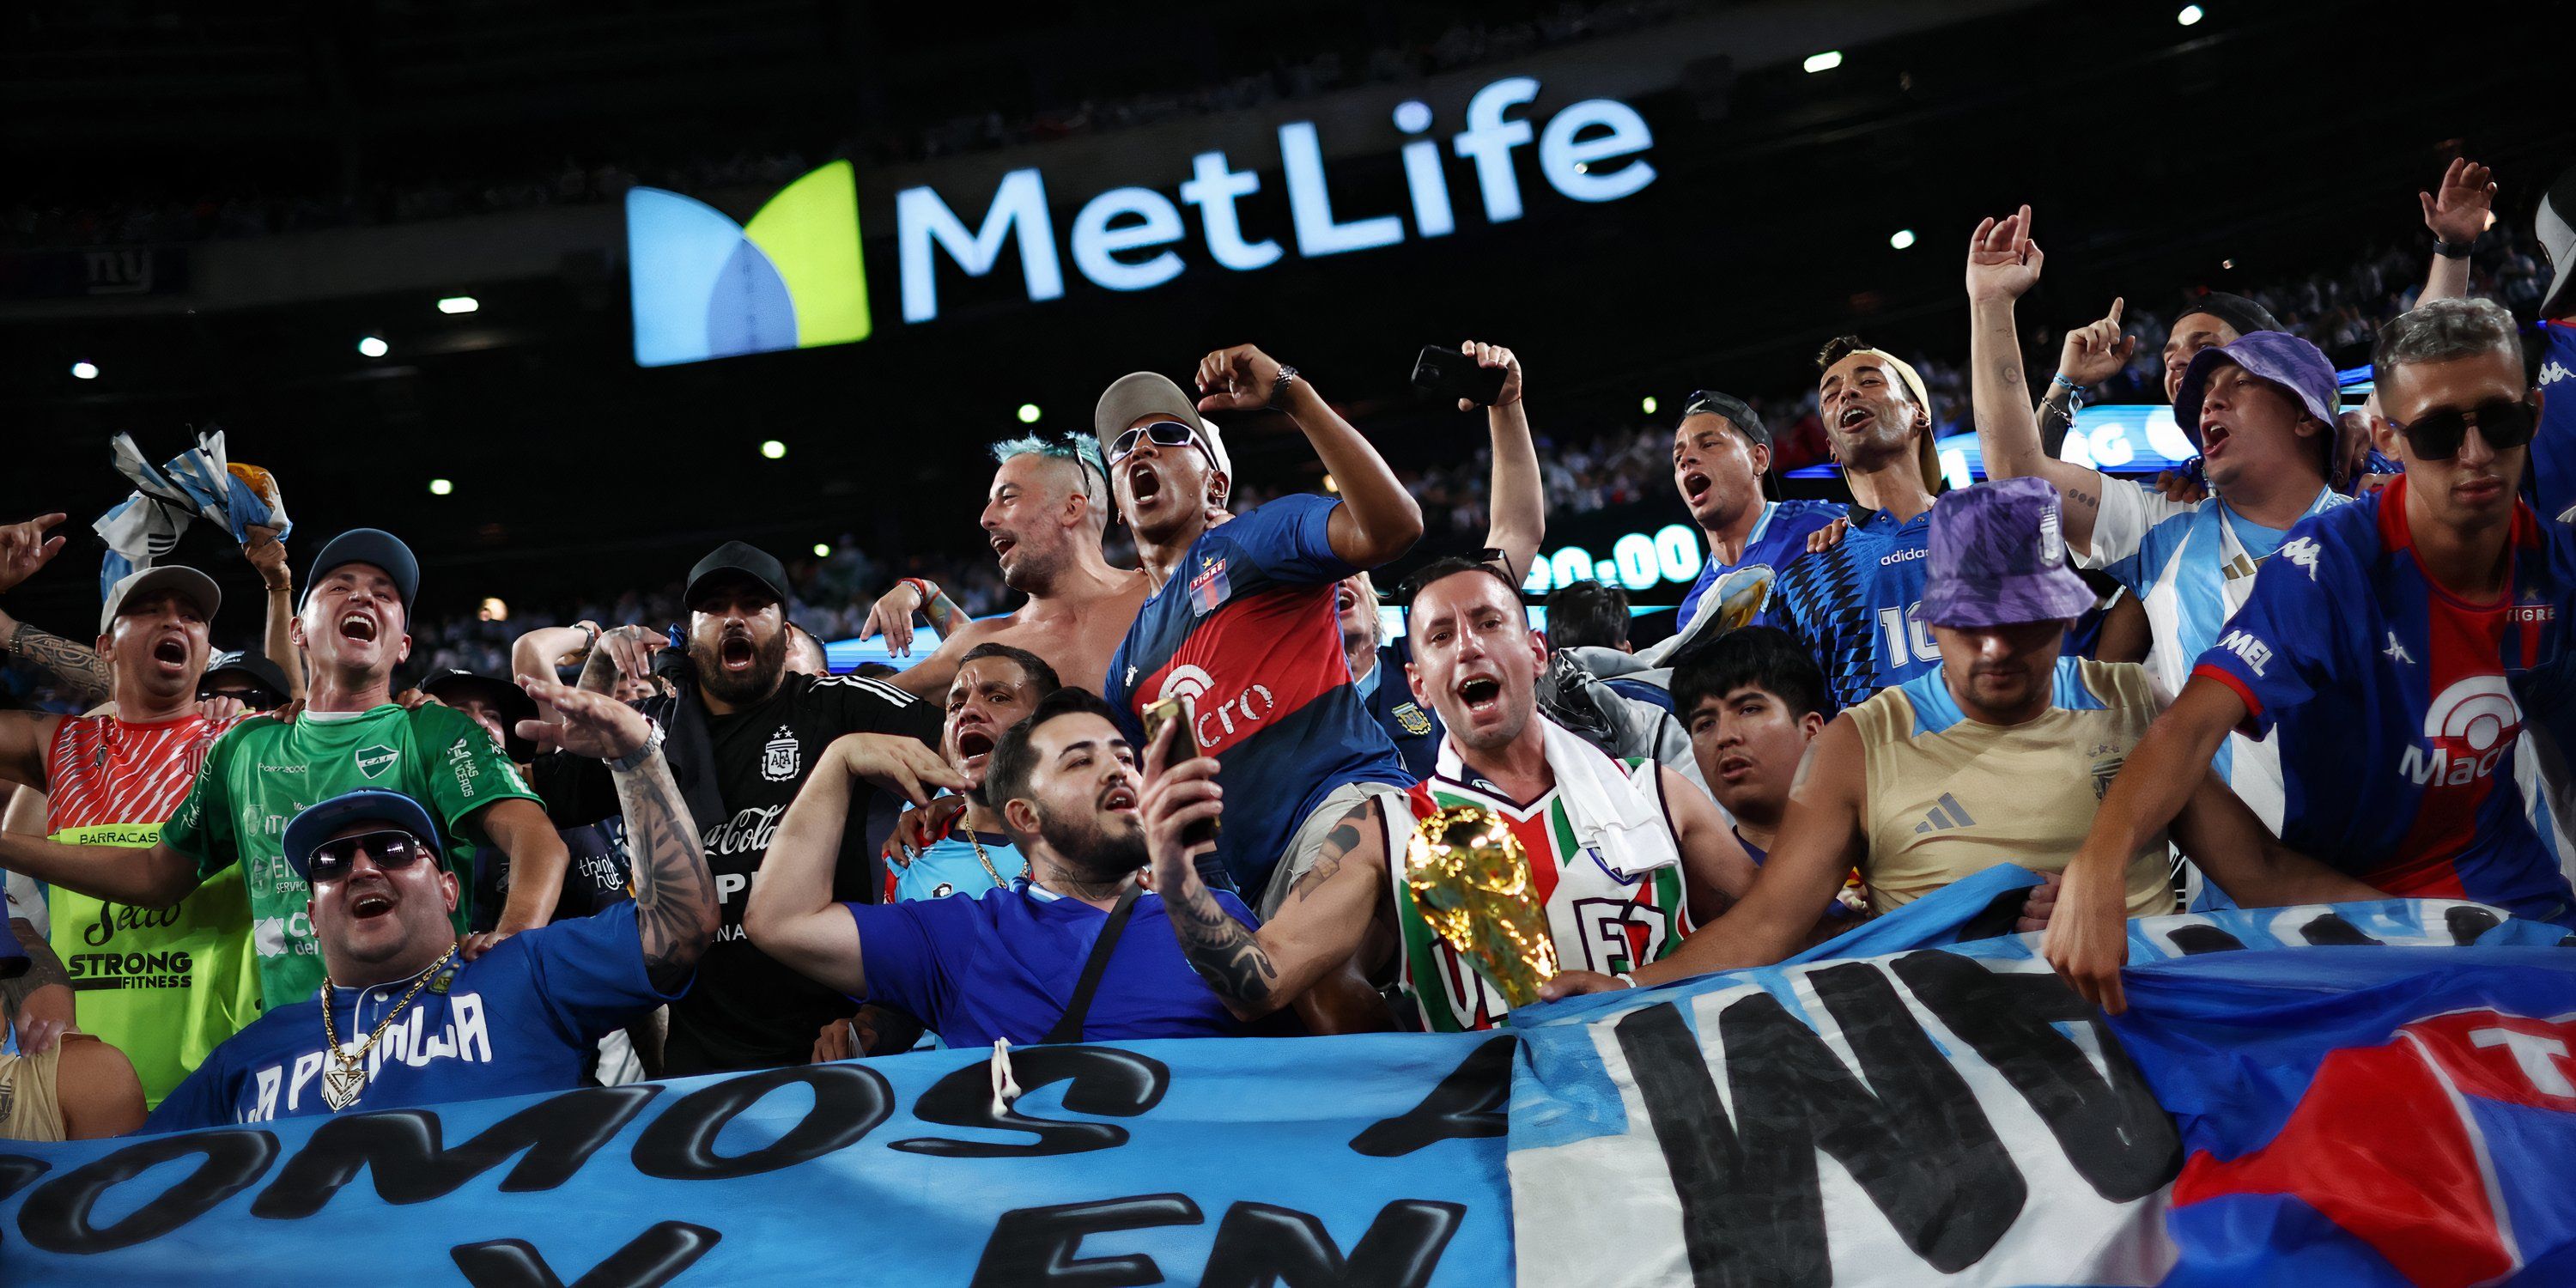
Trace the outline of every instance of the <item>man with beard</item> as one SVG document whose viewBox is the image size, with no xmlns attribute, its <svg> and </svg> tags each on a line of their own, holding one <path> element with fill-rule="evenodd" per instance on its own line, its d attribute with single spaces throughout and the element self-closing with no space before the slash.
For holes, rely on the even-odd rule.
<svg viewBox="0 0 2576 1288">
<path fill-rule="evenodd" d="M 135 864 L 185 795 L 211 741 L 243 718 L 209 721 L 200 713 L 197 696 L 210 622 L 221 600 L 213 580 L 190 567 L 163 565 L 131 573 L 110 590 L 96 647 L 111 673 L 114 715 L 76 716 L 0 712 L 0 776 L 49 794 L 42 825 L 54 842 L 114 847 Z M 169 907 L 103 901 L 55 883 L 45 894 L 43 916 L 53 956 L 65 964 L 80 1027 L 127 1053 L 148 1103 L 157 1104 L 222 1041 L 258 1014 L 261 982 L 248 953 L 251 922 L 239 872 L 228 869 Z M 166 960 L 172 968 L 159 974 L 127 970 L 128 960 Z"/>
<path fill-rule="evenodd" d="M 1149 589 L 1145 573 L 1111 567 L 1102 556 L 1102 541 L 1112 510 L 1097 446 L 1085 440 L 1032 437 L 999 442 L 991 449 L 998 465 L 980 521 L 1007 586 L 1029 598 L 1009 615 L 974 621 L 925 578 L 907 578 L 875 603 L 861 638 L 881 634 L 894 655 L 909 654 L 913 615 L 920 612 L 944 639 L 939 650 L 888 681 L 920 697 L 945 692 L 967 650 L 992 642 L 1034 652 L 1074 683 L 1098 687 Z"/>
<path fill-rule="evenodd" d="M 145 853 L 110 845 L 69 845 L 0 834 L 0 866 L 101 899 L 145 907 L 167 907 L 238 864 L 247 890 L 263 998 L 271 1009 L 309 999 L 324 971 L 309 919 L 306 881 L 280 848 L 286 821 L 317 800 L 364 788 L 399 791 L 436 808 L 441 851 L 464 865 L 476 845 L 497 845 L 521 875 L 493 933 L 469 941 L 468 954 L 547 921 L 565 870 L 565 850 L 539 803 L 493 740 L 466 715 L 434 702 L 410 710 L 392 702 L 391 675 L 411 651 L 407 629 L 416 600 L 419 567 L 410 549 L 388 532 L 358 528 L 332 539 L 318 554 L 291 631 L 311 678 L 307 707 L 291 724 L 269 717 L 246 720 L 213 742 L 186 798 Z"/>
<path fill-rule="evenodd" d="M 1614 760 L 1537 712 L 1536 686 L 1548 654 L 1542 638 L 1528 628 L 1516 586 L 1491 565 L 1455 558 L 1436 561 L 1418 573 L 1410 615 L 1415 652 L 1406 677 L 1417 698 L 1439 708 L 1446 731 L 1435 776 L 1410 790 L 1406 824 L 1458 807 L 1478 807 L 1503 821 L 1528 862 L 1562 965 L 1619 976 L 1673 953 L 1695 924 L 1716 916 L 1751 884 L 1755 870 L 1706 795 L 1650 759 Z M 1490 1028 L 1504 1021 L 1508 1003 L 1431 930 L 1399 873 L 1405 851 L 1400 837 L 1363 838 L 1364 822 L 1345 823 L 1275 916 L 1254 930 L 1200 880 L 1186 828 L 1222 814 L 1226 806 L 1215 768 L 1206 757 L 1172 760 L 1173 731 L 1166 729 L 1149 749 L 1142 812 L 1156 890 L 1168 900 L 1182 951 L 1238 1019 L 1256 1020 L 1294 1001 L 1328 970 L 1357 957 L 1392 953 L 1401 990 L 1435 1032 Z M 1388 963 L 1362 959 L 1361 969 L 1374 974 Z"/>
<path fill-rule="evenodd" d="M 786 672 L 786 572 L 775 558 L 743 542 L 729 540 L 692 568 L 683 596 L 690 610 L 684 670 L 694 676 L 678 695 L 647 700 L 641 708 L 669 730 L 672 770 L 700 824 L 724 924 L 686 996 L 671 1004 L 663 1074 L 672 1077 L 801 1063 L 811 1055 L 819 1028 L 849 1015 L 849 1001 L 781 964 L 743 935 L 744 906 L 783 816 L 833 740 L 855 733 L 892 735 L 914 741 L 925 756 L 940 736 L 938 709 L 880 680 L 853 675 L 816 677 Z M 652 668 L 648 630 L 629 625 L 604 633 L 581 677 L 581 688 L 606 694 L 621 675 L 640 676 Z M 867 837 L 855 828 L 838 849 L 830 886 L 840 899 L 869 902 L 880 893 Z M 580 813 L 606 812 L 597 770 L 591 769 L 575 802 Z"/>
<path fill-rule="evenodd" d="M 1697 391 L 1692 394 L 1673 436 L 1673 473 L 1676 489 L 1708 544 L 1709 554 L 1696 581 L 1683 597 L 1675 620 L 1675 637 L 1688 637 L 1702 613 L 1717 606 L 1708 596 L 1721 580 L 1741 569 L 1767 569 L 1774 584 L 1780 572 L 1807 552 L 1807 536 L 1844 515 L 1844 507 L 1823 500 L 1768 500 L 1773 439 L 1755 411 L 1740 399 L 1721 392 Z M 1757 610 L 1747 624 L 1768 622 L 1767 612 Z"/>
<path fill-rule="evenodd" d="M 1783 570 L 1770 599 L 1771 621 L 1800 638 L 1826 672 L 1839 706 L 1855 705 L 1885 687 L 1911 679 L 1937 666 L 1938 652 L 1919 617 L 1928 516 L 1943 485 L 1933 441 L 1933 408 L 1922 380 L 1908 363 L 1846 335 L 1828 343 L 1819 356 L 1819 405 L 1832 453 L 1855 500 L 1847 511 L 1849 530 L 1836 544 Z"/>
<path fill-rule="evenodd" d="M 924 844 L 905 858 L 890 862 L 887 883 L 888 902 L 1004 889 L 1027 872 L 1028 864 L 1009 836 L 997 806 L 983 791 L 992 753 L 1004 732 L 1029 714 L 1040 700 L 1062 686 L 1052 667 L 1034 654 L 1002 644 L 982 644 L 966 653 L 950 686 L 939 752 L 966 785 L 962 790 L 934 803 L 925 824 Z"/>
<path fill-rule="evenodd" d="M 1113 659 L 1104 696 L 1119 712 L 1131 744 L 1141 743 L 1144 713 L 1158 702 L 1185 697 L 1193 703 L 1197 750 L 1216 759 L 1246 792 L 1206 858 L 1208 883 L 1233 888 L 1267 914 L 1351 816 L 1386 817 L 1409 780 L 1391 742 L 1371 718 L 1352 681 L 1333 610 L 1336 582 L 1405 554 L 1423 531 L 1419 506 L 1371 445 L 1294 370 L 1248 344 L 1208 354 L 1197 368 L 1197 401 L 1160 374 L 1139 371 L 1112 383 L 1096 407 L 1094 424 L 1152 591 Z M 1233 516 L 1226 503 L 1236 480 L 1220 434 L 1203 411 L 1281 411 L 1305 434 L 1337 487 L 1340 500 L 1297 493 Z"/>
<path fill-rule="evenodd" d="M 769 871 L 753 896 L 748 923 L 756 942 L 828 988 L 917 1014 L 951 1047 L 1222 1036 L 1296 1031 L 1279 1021 L 1257 1027 L 1238 1020 L 1181 959 L 1164 899 L 1141 884 L 1147 853 L 1139 823 L 1137 759 L 1105 703 L 1087 691 L 1067 686 L 1045 697 L 995 745 L 984 790 L 1030 863 L 1026 879 L 972 896 L 865 905 L 834 900 L 829 872 L 851 804 L 851 782 L 862 780 L 923 799 L 928 785 L 962 786 L 956 771 L 919 747 L 884 738 L 848 737 L 836 741 L 779 830 Z M 1197 898 L 1242 929 L 1252 918 L 1240 900 L 1200 889 Z"/>
<path fill-rule="evenodd" d="M 156 1132 L 574 1089 L 587 1079 L 594 1043 L 685 989 L 717 926 L 714 894 L 693 825 L 660 752 L 664 738 L 647 719 L 603 696 L 527 676 L 565 718 L 560 724 L 526 725 L 550 745 L 601 759 L 611 768 L 636 847 L 636 898 L 609 911 L 533 929 L 467 959 L 452 924 L 461 889 L 430 808 L 398 792 L 361 788 L 301 810 L 284 828 L 282 850 L 310 891 L 311 917 L 326 969 L 313 994 L 270 1011 L 227 1042 L 157 1110 L 145 1127 Z"/>
<path fill-rule="evenodd" d="M 1991 478 L 2041 477 L 2064 497 L 2065 539 L 2080 565 L 2104 570 L 2143 603 L 2153 636 L 2145 661 L 2161 693 L 2174 695 L 2253 590 L 2256 570 L 2280 547 L 2293 523 L 2349 502 L 2328 484 L 2339 419 L 2334 369 L 2312 344 L 2278 331 L 2257 331 L 2197 349 L 2182 369 L 2168 368 L 2177 419 L 2201 451 L 2212 494 L 2195 502 L 2174 502 L 2151 486 L 2118 480 L 2043 453 L 2027 400 L 2014 321 L 2014 302 L 2038 281 L 2045 256 L 2029 237 L 2029 209 L 1980 223 L 1966 267 L 1972 310 L 1971 373 L 1975 418 Z M 2219 773 L 2268 825 L 2279 826 L 2283 808 L 2280 766 L 2273 749 L 2240 737 L 2217 748 Z M 2190 327 L 2226 325 L 2203 314 L 2177 321 L 2178 338 Z"/>
<path fill-rule="evenodd" d="M 2127 954 L 2112 858 L 2164 826 L 2180 806 L 2176 787 L 2236 729 L 2276 744 L 2287 791 L 2283 839 L 2390 896 L 2476 899 L 2526 918 L 2576 928 L 2576 892 L 2527 819 L 2521 785 L 2526 729 L 2564 755 L 2575 656 L 2566 635 L 2576 583 L 2576 532 L 2539 519 L 2518 493 L 2540 407 L 2511 317 L 2491 302 L 2444 299 L 2397 317 L 2381 328 L 2373 358 L 2384 416 L 2373 425 L 2380 447 L 2402 459 L 2403 477 L 2352 504 L 2304 520 L 2257 577 L 2254 592 L 2113 781 L 2081 850 L 2073 858 L 2044 954 L 2078 992 L 2116 1013 L 2125 1004 L 2118 971 Z"/>
</svg>

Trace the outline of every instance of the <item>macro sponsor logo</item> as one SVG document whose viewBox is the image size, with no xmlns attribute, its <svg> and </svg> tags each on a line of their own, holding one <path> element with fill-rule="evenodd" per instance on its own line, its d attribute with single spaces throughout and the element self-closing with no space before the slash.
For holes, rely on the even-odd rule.
<svg viewBox="0 0 2576 1288">
<path fill-rule="evenodd" d="M 908 325 L 939 317 L 939 260 L 970 279 L 991 276 L 1014 250 L 1022 294 L 1033 304 L 1064 296 L 1066 254 L 1081 277 L 1103 289 L 1132 293 L 1165 285 L 1187 272 L 1185 205 L 1195 209 L 1207 260 L 1233 273 L 1451 235 L 1461 224 L 1442 147 L 1473 170 L 1473 201 L 1489 224 L 1512 223 L 1526 213 L 1517 149 L 1532 148 L 1539 176 L 1559 195 L 1582 204 L 1621 200 L 1653 183 L 1652 132 L 1635 108 L 1613 99 L 1579 100 L 1545 117 L 1525 111 L 1541 94 L 1537 79 L 1511 76 L 1482 86 L 1466 102 L 1463 128 L 1442 140 L 1430 105 L 1410 100 L 1392 110 L 1408 211 L 1366 214 L 1335 208 L 1321 138 L 1312 119 L 1277 126 L 1277 166 L 1290 211 L 1285 239 L 1248 228 L 1238 202 L 1263 190 L 1262 173 L 1238 168 L 1222 149 L 1198 152 L 1187 176 L 1170 187 L 1117 185 L 1083 199 L 1062 237 L 1046 172 L 1032 165 L 1002 175 L 977 216 L 927 184 L 898 190 L 894 209 L 901 316 Z M 626 208 L 636 362 L 645 367 L 862 341 L 872 334 L 854 167 L 841 159 L 796 179 L 741 225 L 697 198 L 646 186 L 629 190 Z"/>
<path fill-rule="evenodd" d="M 2518 706 L 2502 675 L 2469 676 L 2452 683 L 2428 706 L 2422 734 L 2433 747 L 2408 746 L 2401 755 L 2400 772 L 2418 785 L 2467 785 L 2492 774 L 2523 724 Z"/>
</svg>

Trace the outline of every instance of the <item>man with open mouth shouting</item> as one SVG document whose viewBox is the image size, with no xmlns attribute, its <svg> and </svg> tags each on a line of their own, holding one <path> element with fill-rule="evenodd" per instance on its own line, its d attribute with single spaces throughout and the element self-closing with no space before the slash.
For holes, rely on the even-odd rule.
<svg viewBox="0 0 2576 1288">
<path fill-rule="evenodd" d="M 132 572 L 110 589 L 96 650 L 111 674 L 115 714 L 62 716 L 31 712 L 0 712 L 0 777 L 50 794 L 42 818 L 52 841 L 113 847 L 137 865 L 186 793 L 210 742 L 244 717 L 210 721 L 201 715 L 196 694 L 208 653 L 208 627 L 221 599 L 215 582 L 192 567 L 165 565 Z M 239 875 L 228 870 L 169 906 L 102 900 L 53 883 L 41 903 L 47 940 L 66 970 L 80 1028 L 127 1053 L 149 1104 L 157 1104 L 222 1041 L 258 1015 L 261 985 L 245 950 L 252 926 Z"/>
<path fill-rule="evenodd" d="M 324 973 L 309 916 L 306 879 L 282 850 L 285 821 L 317 801 L 364 788 L 399 791 L 434 808 L 440 849 L 467 867 L 471 846 L 497 844 L 520 875 L 495 931 L 470 942 L 469 952 L 546 922 L 562 880 L 567 854 L 544 810 L 489 735 L 462 713 L 434 703 L 410 711 L 392 701 L 391 676 L 412 647 L 407 631 L 418 588 L 418 565 L 410 549 L 388 532 L 357 528 L 326 543 L 315 561 L 292 633 L 311 673 L 308 707 L 290 724 L 269 716 L 247 720 L 213 743 L 186 799 L 143 855 L 113 845 L 65 845 L 12 836 L 0 839 L 0 865 L 102 899 L 153 908 L 167 907 L 239 864 L 247 894 L 263 995 L 270 1010 L 309 999 Z"/>
<path fill-rule="evenodd" d="M 608 694 L 622 676 L 639 679 L 656 667 L 680 678 L 679 693 L 645 700 L 642 709 L 669 729 L 672 769 L 699 825 L 723 923 L 687 996 L 671 1004 L 662 1075 L 671 1077 L 802 1063 L 812 1054 L 818 1029 L 850 1017 L 849 999 L 794 972 L 744 937 L 743 917 L 748 897 L 787 809 L 834 740 L 853 733 L 895 734 L 933 748 L 939 736 L 939 709 L 875 678 L 791 673 L 786 669 L 788 575 L 776 558 L 742 541 L 728 541 L 694 565 L 683 594 L 690 612 L 683 666 L 651 656 L 659 634 L 630 624 L 608 631 L 600 639 L 579 681 L 583 689 Z M 832 876 L 834 898 L 862 902 L 878 899 L 882 889 L 865 829 L 853 827 L 838 850 Z M 605 773 L 590 765 L 572 784 L 571 814 L 595 818 L 615 810 Z"/>
</svg>

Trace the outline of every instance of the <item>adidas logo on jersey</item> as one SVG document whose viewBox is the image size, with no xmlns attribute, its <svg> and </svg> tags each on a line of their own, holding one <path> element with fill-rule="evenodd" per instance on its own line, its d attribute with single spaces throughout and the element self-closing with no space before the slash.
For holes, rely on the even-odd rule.
<svg viewBox="0 0 2576 1288">
<path fill-rule="evenodd" d="M 1918 823 L 1914 831 L 1918 834 L 1973 826 L 1976 822 L 1951 794 L 1944 793 L 1928 813 L 1925 820 Z"/>
</svg>

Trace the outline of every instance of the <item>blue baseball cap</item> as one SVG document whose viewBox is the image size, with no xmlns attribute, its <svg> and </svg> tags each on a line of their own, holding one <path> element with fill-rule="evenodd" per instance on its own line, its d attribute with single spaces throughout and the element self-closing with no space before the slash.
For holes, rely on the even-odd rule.
<svg viewBox="0 0 2576 1288">
<path fill-rule="evenodd" d="M 425 841 L 443 868 L 445 864 L 440 828 L 425 807 L 404 793 L 379 789 L 359 789 L 299 810 L 285 826 L 283 852 L 299 877 L 309 881 L 309 864 L 313 850 L 352 822 L 377 821 L 406 830 Z"/>
<path fill-rule="evenodd" d="M 1919 616 L 1926 623 L 1956 628 L 1978 628 L 2075 618 L 2094 606 L 2097 597 L 2068 564 L 2057 488 L 2040 477 L 2019 477 L 1951 491 L 1932 508 L 1928 539 L 1926 582 Z"/>
<path fill-rule="evenodd" d="M 2200 423 L 2206 383 L 2221 363 L 2239 366 L 2251 375 L 2284 390 L 2330 433 L 2325 440 L 2331 449 L 2331 433 L 2339 424 L 2340 394 L 2334 368 L 2318 348 L 2306 340 L 2282 331 L 2255 331 L 2228 344 L 2204 349 L 2193 357 L 2174 400 L 2174 414 L 2181 429 L 2197 449 L 2202 443 Z"/>
<path fill-rule="evenodd" d="M 361 562 L 381 569 L 394 581 L 406 618 L 407 630 L 420 576 L 416 557 L 406 544 L 392 534 L 379 529 L 363 528 L 347 531 L 331 539 L 321 549 L 309 571 L 303 598 L 308 601 L 314 584 L 338 567 Z"/>
</svg>

